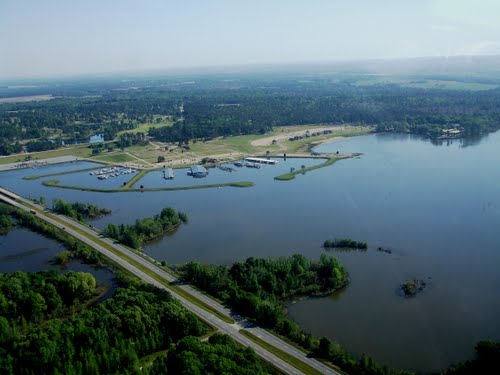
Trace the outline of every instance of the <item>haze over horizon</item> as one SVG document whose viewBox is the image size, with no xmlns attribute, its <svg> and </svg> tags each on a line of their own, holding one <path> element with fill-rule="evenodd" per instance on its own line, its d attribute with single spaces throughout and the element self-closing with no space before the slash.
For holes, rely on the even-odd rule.
<svg viewBox="0 0 500 375">
<path fill-rule="evenodd" d="M 203 67 L 293 63 L 305 64 L 323 62 L 443 56 L 482 55 L 500 55 L 500 49 L 500 2 L 493 0 L 480 0 L 473 2 L 462 0 L 427 0 L 417 1 L 385 0 L 377 3 L 367 0 L 350 2 L 319 0 L 313 2 L 277 0 L 252 2 L 221 0 L 207 2 L 188 0 L 182 2 L 154 0 L 140 1 L 126 0 L 71 2 L 59 0 L 40 2 L 32 0 L 5 0 L 0 5 L 0 78 L 7 79 L 155 70 L 184 69 Z"/>
</svg>

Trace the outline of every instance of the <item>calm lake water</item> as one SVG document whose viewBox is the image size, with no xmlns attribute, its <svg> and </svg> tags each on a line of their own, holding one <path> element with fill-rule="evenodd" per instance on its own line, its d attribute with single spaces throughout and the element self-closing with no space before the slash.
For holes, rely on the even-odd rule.
<svg viewBox="0 0 500 375">
<path fill-rule="evenodd" d="M 499 132 L 469 144 L 456 140 L 433 146 L 429 141 L 406 135 L 369 135 L 318 146 L 317 151 L 363 152 L 364 156 L 339 162 L 331 166 L 310 172 L 291 181 L 274 181 L 274 176 L 317 160 L 292 159 L 259 169 L 241 168 L 232 173 L 212 169 L 206 179 L 189 179 L 182 170 L 176 170 L 176 180 L 163 181 L 161 172 L 150 173 L 138 183 L 147 186 L 179 185 L 247 180 L 257 183 L 253 188 L 229 188 L 137 193 L 94 193 L 43 187 L 40 180 L 21 181 L 23 175 L 48 173 L 43 168 L 0 173 L 0 184 L 25 196 L 53 198 L 61 197 L 70 201 L 90 202 L 113 210 L 113 214 L 96 221 L 92 225 L 102 228 L 108 223 L 130 223 L 139 218 L 156 214 L 164 207 L 171 206 L 188 214 L 190 222 L 175 233 L 147 246 L 145 252 L 157 259 L 176 264 L 192 260 L 226 265 L 249 257 L 282 256 L 299 252 L 311 258 L 320 257 L 323 240 L 346 237 L 369 242 L 368 252 L 330 252 L 339 257 L 350 273 L 352 282 L 345 291 L 333 297 L 302 301 L 290 306 L 289 315 L 308 331 L 334 339 L 352 352 L 365 353 L 388 365 L 425 371 L 435 370 L 472 356 L 474 343 L 482 338 L 500 339 L 500 275 L 497 269 L 500 262 L 500 175 Z M 403 299 L 398 294 L 398 285 L 409 278 L 424 278 L 430 286 L 414 299 Z M 96 184 L 95 178 L 86 174 L 64 175 L 77 185 Z M 392 254 L 377 251 L 378 246 L 392 249 Z M 84 164 L 73 163 L 74 168 L 85 168 Z M 61 165 L 47 168 L 65 168 Z"/>
</svg>

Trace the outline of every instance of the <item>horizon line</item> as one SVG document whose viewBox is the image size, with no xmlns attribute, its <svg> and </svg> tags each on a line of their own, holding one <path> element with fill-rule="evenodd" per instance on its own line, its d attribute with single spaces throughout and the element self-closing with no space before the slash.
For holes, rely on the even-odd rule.
<svg viewBox="0 0 500 375">
<path fill-rule="evenodd" d="M 125 69 L 113 71 L 70 73 L 60 75 L 48 74 L 37 74 L 21 76 L 19 75 L 9 77 L 5 77 L 0 76 L 0 86 L 10 82 L 33 80 L 67 80 L 89 78 L 103 78 L 117 76 L 126 76 L 130 77 L 145 76 L 149 76 L 155 74 L 199 74 L 222 73 L 222 69 L 240 69 L 247 73 L 252 72 L 252 68 L 302 67 L 311 67 L 325 65 L 357 64 L 364 63 L 396 62 L 416 60 L 427 60 L 471 58 L 500 58 L 500 54 L 480 54 L 468 55 L 436 55 L 405 57 L 372 58 L 350 59 L 327 60 L 307 61 L 288 61 L 258 62 L 210 65 L 175 66 L 166 68 L 132 69 Z M 238 73 L 236 71 L 225 72 L 231 74 Z"/>
</svg>

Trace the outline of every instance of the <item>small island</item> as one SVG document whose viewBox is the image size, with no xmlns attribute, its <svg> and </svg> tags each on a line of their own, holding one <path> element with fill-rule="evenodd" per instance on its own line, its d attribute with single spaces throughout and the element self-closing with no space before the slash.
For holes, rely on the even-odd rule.
<svg viewBox="0 0 500 375">
<path fill-rule="evenodd" d="M 336 239 L 334 240 L 326 240 L 322 246 L 326 249 L 335 248 L 367 250 L 368 247 L 367 242 L 361 242 L 355 241 L 351 239 Z"/>
<path fill-rule="evenodd" d="M 78 202 L 70 203 L 62 199 L 57 198 L 53 200 L 53 204 L 52 208 L 53 212 L 64 215 L 83 222 L 87 220 L 91 220 L 99 218 L 105 215 L 111 214 L 111 210 L 105 208 L 101 208 L 93 204 L 86 204 Z"/>
<path fill-rule="evenodd" d="M 426 282 L 420 279 L 408 279 L 402 284 L 401 285 L 401 291 L 403 292 L 403 296 L 407 298 L 416 296 L 419 292 L 423 291 L 427 285 Z"/>
<path fill-rule="evenodd" d="M 182 212 L 178 212 L 168 206 L 162 210 L 160 214 L 154 216 L 136 220 L 135 224 L 129 225 L 120 225 L 110 224 L 104 229 L 103 233 L 107 236 L 127 246 L 140 250 L 145 243 L 160 237 L 166 233 L 174 231 L 177 227 L 183 223 L 187 223 L 188 219 L 186 214 Z"/>
</svg>

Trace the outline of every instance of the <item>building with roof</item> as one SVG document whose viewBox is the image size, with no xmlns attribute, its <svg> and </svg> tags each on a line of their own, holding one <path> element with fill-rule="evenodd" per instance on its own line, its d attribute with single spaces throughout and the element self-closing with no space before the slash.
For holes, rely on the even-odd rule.
<svg viewBox="0 0 500 375">
<path fill-rule="evenodd" d="M 202 166 L 196 165 L 190 167 L 190 172 L 189 170 L 188 175 L 199 178 L 202 177 L 206 177 L 208 174 L 208 172 L 206 168 Z"/>
</svg>

